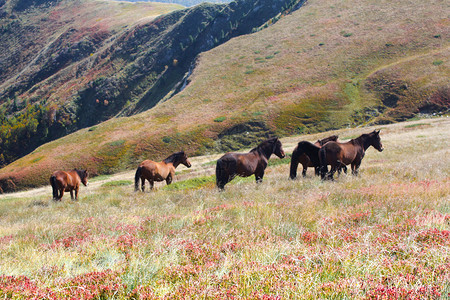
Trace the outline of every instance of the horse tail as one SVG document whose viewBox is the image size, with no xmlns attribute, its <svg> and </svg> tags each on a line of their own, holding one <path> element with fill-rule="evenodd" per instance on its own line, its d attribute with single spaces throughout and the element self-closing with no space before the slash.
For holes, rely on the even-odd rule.
<svg viewBox="0 0 450 300">
<path fill-rule="evenodd" d="M 320 148 L 319 152 L 320 170 L 320 174 L 322 179 L 325 179 L 325 176 L 328 170 L 327 169 L 327 160 L 326 151 L 326 147 L 321 147 L 323 148 Z"/>
<path fill-rule="evenodd" d="M 216 168 L 216 183 L 217 187 L 221 190 L 223 190 L 225 185 L 230 181 L 233 179 L 237 172 L 236 161 L 234 157 L 222 157 L 217 161 Z"/>
<path fill-rule="evenodd" d="M 52 187 L 53 197 L 53 199 L 57 199 L 58 197 L 58 188 L 57 183 L 56 176 L 52 175 L 50 178 L 50 183 Z"/>
<path fill-rule="evenodd" d="M 290 179 L 295 179 L 297 176 L 297 171 L 299 162 L 298 160 L 299 156 L 299 152 L 298 147 L 296 147 L 293 152 L 291 157 L 290 170 Z"/>
<path fill-rule="evenodd" d="M 135 178 L 135 191 L 137 191 L 140 189 L 138 188 L 139 182 L 140 177 L 141 179 L 142 168 L 143 167 L 139 166 L 136 171 Z"/>
<path fill-rule="evenodd" d="M 224 171 L 224 162 L 222 159 L 218 159 L 216 165 L 216 186 L 221 190 L 223 190 L 226 183 L 226 175 Z"/>
</svg>

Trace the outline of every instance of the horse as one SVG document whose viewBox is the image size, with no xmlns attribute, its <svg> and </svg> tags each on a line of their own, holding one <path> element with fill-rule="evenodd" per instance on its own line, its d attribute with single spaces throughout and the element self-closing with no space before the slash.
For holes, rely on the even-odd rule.
<svg viewBox="0 0 450 300">
<path fill-rule="evenodd" d="M 363 134 L 357 138 L 356 138 L 344 143 L 335 142 L 331 141 L 325 144 L 319 151 L 320 166 L 321 178 L 324 179 L 328 173 L 328 179 L 333 180 L 333 175 L 340 166 L 351 164 L 352 174 L 356 176 L 358 173 L 361 162 L 364 157 L 366 151 L 371 145 L 380 152 L 384 151 L 379 134 L 381 130 L 375 130 L 368 134 Z M 332 165 L 329 174 L 328 172 L 327 165 Z"/>
<path fill-rule="evenodd" d="M 135 191 L 138 191 L 138 183 L 141 178 L 141 189 L 143 193 L 145 190 L 145 180 L 149 180 L 150 188 L 152 191 L 154 187 L 154 182 L 166 181 L 167 185 L 171 184 L 175 175 L 175 170 L 179 164 L 182 164 L 189 168 L 192 166 L 187 156 L 184 151 L 180 151 L 172 154 L 162 161 L 161 162 L 157 162 L 150 160 L 144 160 L 138 167 L 136 171 L 135 178 Z"/>
<path fill-rule="evenodd" d="M 73 193 L 75 190 L 75 200 L 78 200 L 78 193 L 81 182 L 85 186 L 87 186 L 88 173 L 87 170 L 81 170 L 75 169 L 71 171 L 56 171 L 51 175 L 50 179 L 50 183 L 52 187 L 53 193 L 53 199 L 60 202 L 65 192 L 70 192 L 71 198 L 73 201 L 74 197 Z"/>
<path fill-rule="evenodd" d="M 317 141 L 313 144 L 306 141 L 302 141 L 298 143 L 292 154 L 291 160 L 290 171 L 290 178 L 294 180 L 297 176 L 297 172 L 298 164 L 301 163 L 303 167 L 302 174 L 304 178 L 308 167 L 315 167 L 315 175 L 319 176 L 319 167 L 320 165 L 318 151 L 323 145 L 330 141 L 336 141 L 338 137 L 337 135 L 333 135 L 326 138 Z"/>
<path fill-rule="evenodd" d="M 227 153 L 217 160 L 216 169 L 216 184 L 219 189 L 223 190 L 225 185 L 232 180 L 235 176 L 247 177 L 254 174 L 257 183 L 262 182 L 264 175 L 265 168 L 267 167 L 270 156 L 274 154 L 280 158 L 284 158 L 285 154 L 280 141 L 278 138 L 271 138 L 261 143 L 255 148 L 254 148 L 247 153 Z"/>
</svg>

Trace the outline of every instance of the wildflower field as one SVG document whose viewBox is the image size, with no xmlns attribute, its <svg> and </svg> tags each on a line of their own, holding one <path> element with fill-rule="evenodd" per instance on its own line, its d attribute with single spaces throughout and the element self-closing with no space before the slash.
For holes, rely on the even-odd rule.
<svg viewBox="0 0 450 300">
<path fill-rule="evenodd" d="M 262 184 L 256 185 L 254 178 L 233 180 L 222 193 L 216 189 L 213 176 L 214 162 L 192 157 L 193 171 L 180 166 L 178 178 L 168 189 L 162 184 L 153 192 L 134 192 L 132 169 L 119 180 L 106 179 L 104 183 L 81 188 L 79 201 L 73 201 L 66 195 L 61 202 L 51 201 L 51 187 L 25 193 L 0 196 L 0 299 L 277 299 L 449 299 L 450 292 L 450 119 L 446 117 L 379 126 L 384 149 L 381 153 L 370 147 L 362 163 L 359 176 L 341 175 L 334 182 L 322 181 L 309 170 L 306 178 L 288 180 L 289 160 L 272 159 Z M 289 154 L 299 140 L 313 140 L 337 133 L 342 141 L 355 137 L 374 128 L 353 128 L 315 135 L 282 138 L 285 151 Z M 198 172 L 199 165 L 204 166 L 202 174 Z"/>
</svg>

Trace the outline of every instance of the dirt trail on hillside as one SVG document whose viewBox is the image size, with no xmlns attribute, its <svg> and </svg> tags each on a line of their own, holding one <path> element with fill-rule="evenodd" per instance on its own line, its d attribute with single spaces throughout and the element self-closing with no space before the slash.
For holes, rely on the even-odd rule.
<svg viewBox="0 0 450 300">
<path fill-rule="evenodd" d="M 189 169 L 181 165 L 177 168 L 178 173 L 176 176 L 175 181 L 177 181 L 198 176 L 205 176 L 214 174 L 215 164 L 211 163 L 211 162 L 216 160 L 222 155 L 218 154 L 216 155 L 209 155 L 189 158 L 193 167 L 189 168 Z M 108 176 L 104 179 L 97 180 L 94 178 L 89 181 L 87 187 L 83 186 L 80 189 L 81 195 L 85 189 L 91 192 L 96 190 L 106 183 L 121 180 L 128 180 L 134 182 L 135 170 L 130 170 L 128 171 L 122 172 Z M 11 198 L 31 198 L 33 197 L 47 195 L 51 197 L 52 193 L 52 189 L 50 185 L 14 193 L 0 194 L 0 199 Z M 160 183 L 155 183 L 155 187 L 165 185 L 165 181 Z M 147 187 L 148 189 L 148 182 Z"/>
</svg>

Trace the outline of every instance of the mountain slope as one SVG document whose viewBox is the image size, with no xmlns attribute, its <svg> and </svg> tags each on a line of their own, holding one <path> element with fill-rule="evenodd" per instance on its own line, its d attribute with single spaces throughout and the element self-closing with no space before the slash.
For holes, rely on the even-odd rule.
<svg viewBox="0 0 450 300">
<path fill-rule="evenodd" d="M 293 133 L 310 132 L 362 124 L 391 122 L 409 117 L 420 111 L 429 112 L 449 109 L 449 52 L 448 20 L 444 12 L 449 6 L 441 1 L 422 2 L 418 1 L 380 1 L 375 4 L 371 1 L 360 1 L 356 8 L 351 1 L 311 1 L 290 15 L 282 16 L 275 24 L 253 34 L 235 38 L 220 46 L 201 54 L 185 89 L 173 97 L 138 115 L 112 119 L 89 129 L 85 129 L 39 148 L 31 154 L 1 170 L 3 190 L 37 185 L 47 181 L 48 171 L 59 168 L 87 167 L 94 173 L 107 173 L 132 167 L 143 158 L 162 158 L 171 152 L 184 148 L 191 154 L 222 151 L 239 146 L 253 144 L 259 139 L 272 134 L 288 135 Z"/>
<path fill-rule="evenodd" d="M 17 69 L 17 72 L 5 72 L 4 76 L 10 76 L 2 85 L 3 90 L 0 94 L 0 102 L 5 115 L 21 119 L 19 129 L 15 129 L 15 122 L 9 122 L 9 127 L 3 128 L 1 137 L 8 143 L 2 159 L 7 163 L 30 151 L 42 143 L 82 128 L 94 125 L 117 115 L 129 115 L 149 109 L 166 96 L 179 90 L 178 85 L 200 52 L 206 51 L 236 36 L 248 33 L 282 11 L 289 10 L 303 1 L 297 0 L 284 0 L 273 3 L 268 0 L 241 0 L 225 5 L 202 4 L 188 9 L 178 10 L 155 18 L 156 14 L 178 7 L 159 4 L 129 4 L 113 2 L 101 2 L 88 0 L 72 2 L 63 0 L 56 4 L 37 6 L 20 14 L 13 8 L 9 8 L 10 17 L 28 18 L 37 27 L 46 28 L 40 20 L 51 19 L 50 24 L 61 22 L 51 30 L 57 32 L 48 36 L 48 41 L 37 44 L 38 53 L 33 57 L 35 51 L 28 52 L 27 47 L 18 47 L 18 53 L 29 53 L 22 64 L 14 64 L 12 51 L 6 51 L 5 69 Z M 19 34 L 20 29 L 7 29 L 3 36 Z M 142 6 L 142 10 L 136 16 L 144 16 L 133 20 L 134 12 Z M 37 40 L 29 36 L 24 39 L 33 44 Z M 27 21 L 21 21 L 18 26 L 26 27 Z M 29 116 L 39 115 L 37 121 Z M 19 148 L 16 140 L 29 141 L 20 143 Z M 73 16 L 76 10 L 79 15 Z M 39 127 L 44 130 L 33 130 Z M 8 136 L 12 128 L 13 134 Z M 15 136 L 22 135 L 22 139 Z"/>
</svg>

